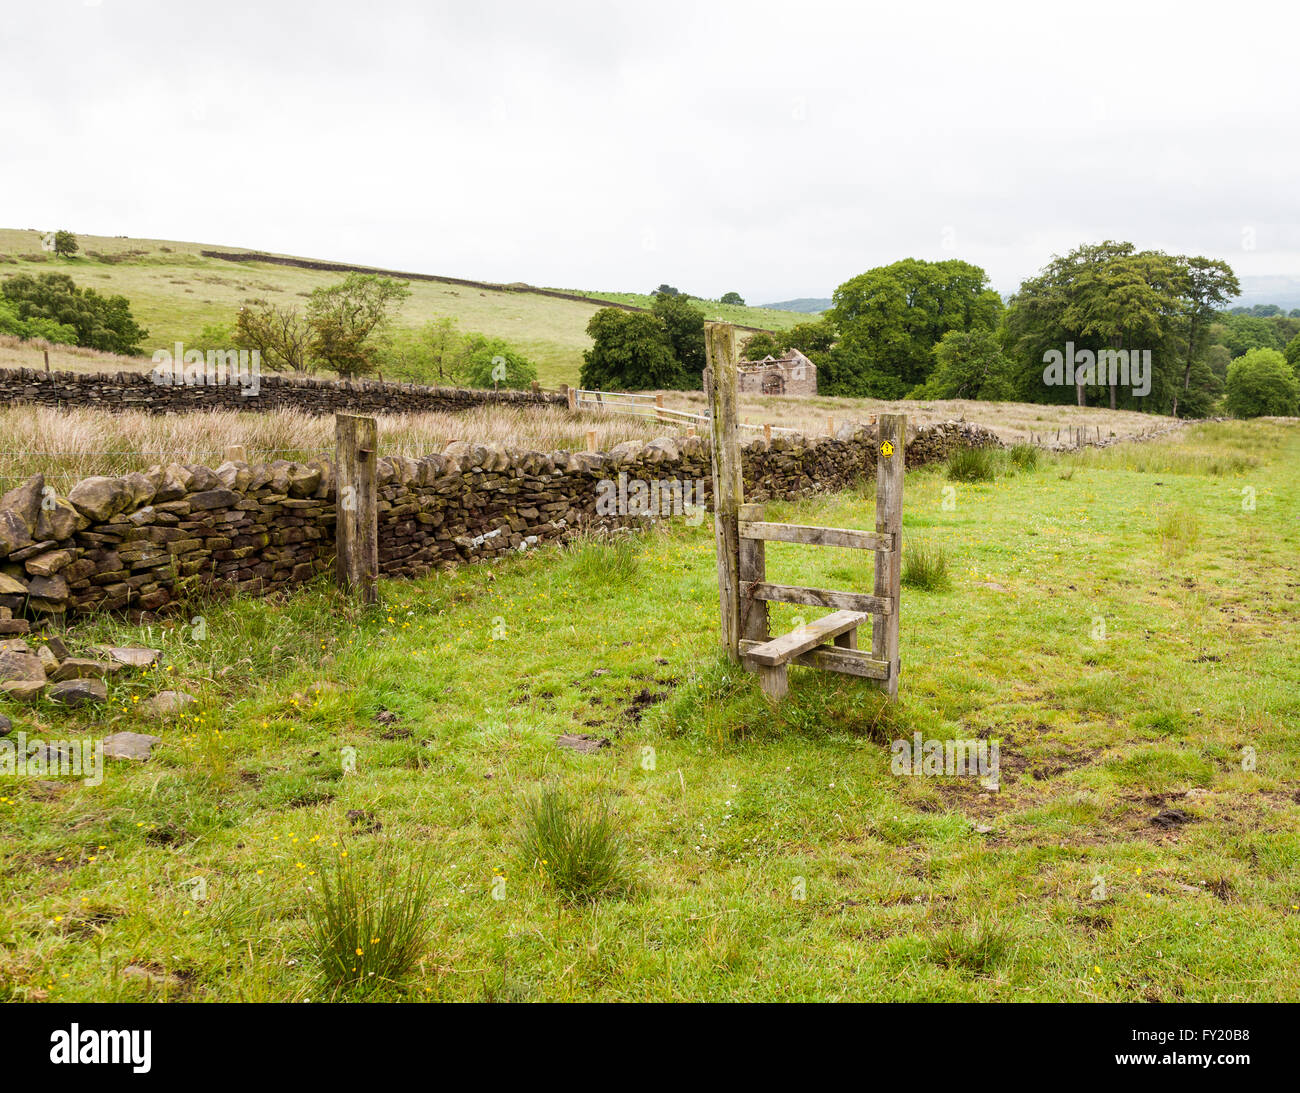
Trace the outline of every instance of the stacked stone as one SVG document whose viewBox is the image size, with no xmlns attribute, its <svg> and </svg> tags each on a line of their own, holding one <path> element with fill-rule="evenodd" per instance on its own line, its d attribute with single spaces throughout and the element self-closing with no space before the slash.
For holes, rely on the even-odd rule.
<svg viewBox="0 0 1300 1093">
<path fill-rule="evenodd" d="M 488 404 L 514 406 L 567 405 L 567 399 L 561 394 L 428 386 L 367 380 L 337 381 L 268 374 L 261 375 L 257 396 L 246 395 L 238 385 L 210 385 L 158 384 L 146 371 L 90 374 L 21 368 L 0 370 L 0 401 L 111 411 L 136 410 L 154 413 L 177 413 L 217 410 L 264 412 L 285 408 L 319 415 L 346 412 L 362 413 L 453 412 Z"/>
<path fill-rule="evenodd" d="M 24 634 L 43 620 L 73 612 L 120 610 L 155 612 L 177 601 L 188 581 L 214 588 L 258 594 L 301 583 L 329 566 L 334 554 L 335 496 L 333 467 L 328 461 L 278 462 L 258 465 L 227 461 L 216 468 L 174 463 L 119 477 L 96 476 L 77 483 L 65 498 L 56 496 L 39 474 L 0 498 L 0 635 Z M 492 444 L 452 443 L 444 452 L 417 459 L 388 455 L 377 462 L 380 574 L 389 577 L 409 577 L 536 546 L 586 527 L 638 524 L 644 517 L 597 514 L 601 480 L 679 481 L 701 486 L 704 504 L 712 498 L 709 441 L 699 437 L 664 437 L 645 443 L 630 440 L 604 453 L 523 451 Z M 876 472 L 876 429 L 847 423 L 832 437 L 781 436 L 744 445 L 744 465 L 747 500 L 789 499 L 851 486 Z M 909 432 L 908 466 L 945 459 L 954 446 L 998 446 L 995 434 L 966 423 L 946 423 Z"/>
</svg>

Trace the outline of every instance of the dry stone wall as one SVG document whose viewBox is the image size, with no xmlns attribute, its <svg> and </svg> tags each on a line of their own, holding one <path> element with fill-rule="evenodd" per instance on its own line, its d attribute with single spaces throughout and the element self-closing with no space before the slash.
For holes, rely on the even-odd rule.
<svg viewBox="0 0 1300 1093">
<path fill-rule="evenodd" d="M 22 634 L 50 620 L 95 611 L 158 612 L 177 602 L 191 584 L 259 594 L 299 584 L 330 566 L 334 555 L 335 494 L 333 466 L 327 461 L 296 463 L 281 461 L 261 465 L 227 462 L 215 468 L 171 463 L 121 477 L 90 477 L 58 497 L 39 474 L 0 498 L 0 635 Z M 593 525 L 634 523 L 643 517 L 600 514 L 597 499 L 622 472 L 631 480 L 701 484 L 706 505 L 711 496 L 709 441 L 699 437 L 665 437 L 647 443 L 627 442 L 606 453 L 518 451 L 491 444 L 452 443 L 444 452 L 419 458 L 382 457 L 378 464 L 380 570 L 386 577 L 407 577 L 536 546 Z M 875 474 L 875 428 L 844 424 L 833 438 L 784 437 L 747 444 L 743 459 L 747 500 L 789 499 L 844 487 Z M 908 466 L 941 460 L 956 446 L 999 446 L 993 433 L 965 423 L 947 423 L 909 431 Z"/>
<path fill-rule="evenodd" d="M 21 403 L 70 408 L 89 408 L 110 411 L 137 410 L 154 413 L 186 413 L 208 410 L 265 412 L 288 407 L 312 414 L 459 411 L 486 404 L 567 406 L 566 396 L 554 393 L 425 386 L 364 380 L 336 381 L 269 374 L 260 375 L 257 395 L 246 395 L 238 384 L 157 384 L 149 373 L 131 372 L 86 374 L 21 368 L 0 370 L 0 403 Z"/>
</svg>

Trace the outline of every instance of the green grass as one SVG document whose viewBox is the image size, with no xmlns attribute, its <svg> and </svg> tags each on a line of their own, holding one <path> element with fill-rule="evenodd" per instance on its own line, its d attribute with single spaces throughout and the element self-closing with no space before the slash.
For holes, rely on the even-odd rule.
<svg viewBox="0 0 1300 1093">
<path fill-rule="evenodd" d="M 233 262 L 201 256 L 201 249 L 230 250 L 239 248 L 172 241 L 79 236 L 82 253 L 67 260 L 42 252 L 39 232 L 0 229 L 0 278 L 19 273 L 65 272 L 81 286 L 127 297 L 138 322 L 150 332 L 143 347 L 147 358 L 156 349 L 195 339 L 209 323 L 232 323 L 243 302 L 257 298 L 302 308 L 312 289 L 337 282 L 344 274 L 253 262 Z M 601 305 L 521 292 L 415 280 L 397 318 L 399 326 L 416 326 L 445 315 L 457 319 L 462 329 L 504 338 L 536 362 L 541 385 L 577 384 L 583 351 L 590 346 L 585 325 Z M 702 303 L 712 317 L 716 311 L 731 322 L 768 329 L 785 329 L 808 317 L 789 313 Z M 650 298 L 593 293 L 592 298 L 649 307 Z M 457 276 L 463 271 L 433 269 L 414 271 Z M 91 251 L 107 257 L 90 258 Z"/>
<path fill-rule="evenodd" d="M 946 463 L 946 471 L 949 478 L 959 482 L 989 482 L 995 479 L 999 471 L 1005 464 L 1004 454 L 996 448 L 970 448 L 962 447 L 951 450 Z"/>
<path fill-rule="evenodd" d="M 51 738 L 143 730 L 164 738 L 147 764 L 109 763 L 102 786 L 55 788 L 0 774 L 0 998 L 290 1000 L 324 997 L 309 917 L 325 865 L 344 848 L 374 877 L 427 863 L 427 934 L 380 998 L 499 1000 L 851 999 L 1185 1001 L 1300 1000 L 1300 430 L 1262 423 L 1190 429 L 1187 446 L 1254 453 L 1259 463 L 1238 473 L 1178 473 L 1079 464 L 1067 480 L 1056 461 L 987 482 L 952 482 L 936 467 L 907 473 L 903 522 L 949 554 L 949 593 L 903 592 L 901 700 L 889 706 L 864 681 L 794 667 L 788 700 L 769 707 L 752 675 L 717 657 L 718 613 L 711 527 L 678 526 L 643 536 L 631 580 L 559 547 L 417 581 L 382 584 L 383 609 L 362 610 L 319 583 L 293 596 L 192 604 L 182 625 L 92 619 L 73 641 L 138 641 L 164 649 L 158 671 L 114 678 L 102 709 L 4 706 L 18 730 Z M 553 785 L 616 814 L 632 885 L 576 903 L 518 856 L 520 805 Z M 889 742 L 919 732 L 932 739 L 998 739 L 1002 788 L 986 793 L 971 779 L 891 775 Z M 869 590 L 872 558 L 859 551 L 769 544 L 766 563 L 773 582 Z M 769 507 L 769 519 L 871 529 L 871 502 L 849 493 Z M 202 700 L 182 717 L 150 722 L 136 702 L 180 680 Z M 1200 532 L 1191 550 L 1169 557 L 1155 532 L 1164 511 L 1196 513 Z M 557 748 L 556 737 L 579 731 L 611 742 L 590 755 Z M 172 990 L 121 973 L 132 962 L 158 968 L 180 984 Z M 773 604 L 776 633 L 814 610 Z M 194 640 L 193 616 L 206 619 L 206 640 Z"/>
<path fill-rule="evenodd" d="M 948 555 L 942 545 L 925 539 L 910 538 L 905 540 L 903 554 L 903 569 L 901 580 L 902 586 L 919 591 L 945 591 L 951 584 L 948 568 Z"/>
<path fill-rule="evenodd" d="M 624 860 L 624 836 L 606 800 L 600 797 L 590 800 L 578 792 L 552 784 L 528 797 L 522 804 L 518 838 L 518 861 L 523 872 L 533 872 L 570 903 L 591 902 L 628 885 Z"/>
</svg>

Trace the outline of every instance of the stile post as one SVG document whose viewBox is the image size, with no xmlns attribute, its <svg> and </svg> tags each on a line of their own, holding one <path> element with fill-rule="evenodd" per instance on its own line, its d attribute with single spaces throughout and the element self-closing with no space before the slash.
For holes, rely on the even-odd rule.
<svg viewBox="0 0 1300 1093">
<path fill-rule="evenodd" d="M 732 661 L 739 661 L 740 622 L 738 513 L 744 498 L 740 450 L 737 438 L 737 380 L 735 328 L 729 323 L 705 323 L 706 363 L 705 379 L 710 411 L 710 419 L 715 535 L 719 588 L 722 643 Z"/>
<path fill-rule="evenodd" d="M 377 459 L 377 423 L 375 418 L 348 414 L 336 414 L 336 575 L 339 586 L 350 593 L 359 595 L 366 604 L 377 603 L 378 552 Z"/>
<path fill-rule="evenodd" d="M 768 605 L 766 601 L 742 595 L 739 600 L 740 639 L 767 642 L 770 637 Z M 739 540 L 738 559 L 738 577 L 740 582 L 762 583 L 766 581 L 765 562 L 765 541 L 760 539 L 744 538 Z M 738 520 L 750 522 L 762 522 L 764 518 L 764 506 L 760 504 L 743 504 L 738 507 Z M 753 665 L 745 662 L 748 669 L 753 670 Z"/>
<path fill-rule="evenodd" d="M 889 663 L 889 676 L 882 686 L 891 698 L 897 697 L 900 666 L 899 640 L 902 546 L 902 499 L 906 437 L 906 415 L 882 414 L 879 421 L 877 458 L 876 533 L 893 535 L 891 549 L 876 550 L 874 594 L 892 600 L 892 609 L 888 615 L 874 615 L 872 621 L 872 658 Z"/>
</svg>

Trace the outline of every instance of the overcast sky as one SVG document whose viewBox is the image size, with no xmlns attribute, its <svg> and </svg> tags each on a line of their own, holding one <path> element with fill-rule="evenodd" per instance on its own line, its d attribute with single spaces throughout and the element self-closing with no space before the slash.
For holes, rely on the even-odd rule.
<svg viewBox="0 0 1300 1093">
<path fill-rule="evenodd" d="M 1002 292 L 1081 242 L 1123 237 L 1145 247 L 1226 258 L 1241 275 L 1300 274 L 1300 66 L 1295 59 L 1300 6 L 1290 3 L 806 3 L 496 3 L 174 0 L 4 0 L 0 72 L 0 226 L 201 241 L 455 276 L 589 289 L 648 291 L 664 280 L 702 297 L 737 290 L 751 303 L 828 294 L 847 277 L 903 257 L 960 258 L 982 265 Z"/>
</svg>

